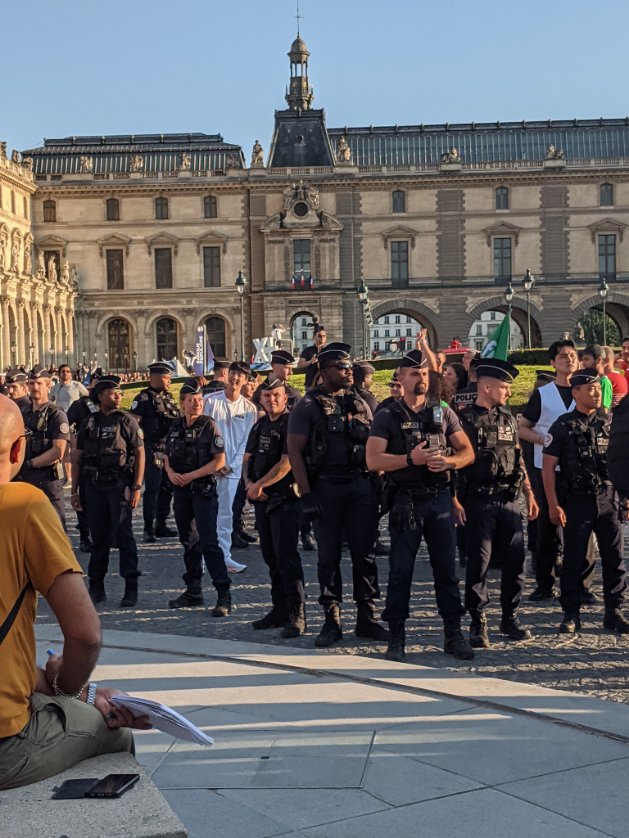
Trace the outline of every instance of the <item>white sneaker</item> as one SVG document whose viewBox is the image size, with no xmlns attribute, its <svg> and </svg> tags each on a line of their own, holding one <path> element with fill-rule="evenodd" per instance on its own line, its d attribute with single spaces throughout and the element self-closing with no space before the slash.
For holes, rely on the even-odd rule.
<svg viewBox="0 0 629 838">
<path fill-rule="evenodd" d="M 232 560 L 227 560 L 226 565 L 228 572 L 234 573 L 240 573 L 246 569 L 247 565 L 241 564 L 236 562 Z"/>
</svg>

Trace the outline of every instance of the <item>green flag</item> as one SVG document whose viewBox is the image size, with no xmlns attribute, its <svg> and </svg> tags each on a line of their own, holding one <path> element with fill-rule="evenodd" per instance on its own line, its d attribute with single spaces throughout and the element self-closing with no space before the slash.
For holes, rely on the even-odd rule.
<svg viewBox="0 0 629 838">
<path fill-rule="evenodd" d="M 489 337 L 481 352 L 481 358 L 497 358 L 506 361 L 509 349 L 510 321 L 508 313 Z"/>
</svg>

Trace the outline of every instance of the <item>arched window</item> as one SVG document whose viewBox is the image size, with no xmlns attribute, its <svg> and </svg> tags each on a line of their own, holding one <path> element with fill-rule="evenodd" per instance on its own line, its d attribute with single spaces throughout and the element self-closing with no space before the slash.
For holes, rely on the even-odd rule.
<svg viewBox="0 0 629 838">
<path fill-rule="evenodd" d="M 210 316 L 205 321 L 207 340 L 211 347 L 213 353 L 216 358 L 227 358 L 226 345 L 226 337 L 225 322 L 223 318 L 216 316 Z"/>
<path fill-rule="evenodd" d="M 402 213 L 406 212 L 406 193 L 402 190 L 396 190 L 392 192 L 392 212 L 397 213 Z"/>
<path fill-rule="evenodd" d="M 215 196 L 211 195 L 204 197 L 204 218 L 217 218 L 217 200 Z"/>
<path fill-rule="evenodd" d="M 111 198 L 106 200 L 106 221 L 120 221 L 120 209 L 119 200 L 115 198 Z"/>
<path fill-rule="evenodd" d="M 495 208 L 498 210 L 504 210 L 509 209 L 509 192 L 508 188 L 504 187 L 498 187 L 495 191 Z"/>
<path fill-rule="evenodd" d="M 47 200 L 43 202 L 43 218 L 44 222 L 56 222 L 56 202 L 53 200 Z"/>
<path fill-rule="evenodd" d="M 128 321 L 120 318 L 109 321 L 108 328 L 109 362 L 109 366 L 112 371 L 129 371 L 130 349 L 130 330 Z"/>
<path fill-rule="evenodd" d="M 160 220 L 164 220 L 168 219 L 169 215 L 168 206 L 168 199 L 164 197 L 159 197 L 155 199 L 155 215 L 156 219 Z"/>
<path fill-rule="evenodd" d="M 613 184 L 605 183 L 600 186 L 600 206 L 614 206 L 614 189 Z"/>
<path fill-rule="evenodd" d="M 167 317 L 162 317 L 155 323 L 156 347 L 156 358 L 159 360 L 169 360 L 178 355 L 178 334 L 177 323 L 173 318 Z"/>
</svg>

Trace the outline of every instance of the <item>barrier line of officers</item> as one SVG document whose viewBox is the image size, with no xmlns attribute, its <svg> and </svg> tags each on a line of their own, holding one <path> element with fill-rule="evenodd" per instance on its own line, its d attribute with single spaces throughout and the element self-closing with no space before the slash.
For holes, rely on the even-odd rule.
<svg viewBox="0 0 629 838">
<path fill-rule="evenodd" d="M 444 652 L 465 661 L 490 644 L 487 574 L 491 562 L 501 567 L 499 633 L 517 643 L 532 637 L 517 617 L 526 575 L 521 496 L 526 506 L 537 586 L 530 599 L 552 601 L 559 574 L 562 634 L 580 631 L 582 606 L 596 599 L 589 589 L 594 563 L 587 544 L 595 533 L 602 563 L 605 628 L 625 635 L 629 630 L 622 608 L 626 584 L 621 523 L 627 516 L 627 503 L 614 492 L 608 470 L 611 415 L 601 408 L 601 371 L 594 366 L 581 370 L 573 342 L 562 339 L 549 348 L 553 372 L 532 395 L 518 427 L 507 405 L 518 370 L 506 361 L 476 358 L 469 367 L 469 381 L 448 404 L 428 396 L 435 357 L 426 346 L 405 354 L 391 382 L 391 397 L 378 404 L 368 387 L 374 370 L 367 362 L 351 362 L 351 346 L 337 342 L 316 347 L 317 377 L 303 397 L 287 384 L 294 358 L 284 350 L 273 352 L 271 372 L 246 409 L 241 405 L 243 384 L 252 377 L 247 363 L 235 362 L 204 392 L 196 377 L 184 381 L 177 406 L 169 390 L 171 367 L 163 361 L 149 365 L 149 385 L 135 399 L 130 412 L 122 411 L 118 377 L 107 374 L 95 375 L 88 394 L 73 402 L 67 415 L 49 399 L 51 380 L 45 367 L 7 372 L 6 387 L 23 412 L 27 438 L 27 456 L 18 477 L 43 489 L 65 525 L 61 466 L 68 446 L 73 447 L 71 502 L 89 552 L 88 589 L 94 602 L 106 600 L 105 580 L 111 547 L 117 547 L 125 588 L 120 607 L 133 607 L 138 600 L 138 552 L 132 529 L 132 513 L 142 499 L 145 541 L 176 534 L 166 525 L 171 503 L 183 554 L 185 591 L 169 603 L 172 608 L 203 606 L 203 562 L 217 596 L 211 616 L 227 617 L 232 609 L 230 572 L 246 567 L 233 562 L 221 534 L 246 497 L 253 505 L 258 536 L 271 581 L 271 609 L 253 624 L 254 629 L 281 628 L 281 637 L 296 637 L 307 631 L 304 576 L 298 545 L 312 523 L 318 551 L 319 602 L 325 619 L 314 645 L 327 648 L 341 639 L 348 617 L 343 618 L 342 551 L 348 545 L 352 576 L 354 631 L 357 637 L 387 644 L 386 658 L 404 661 L 414 565 L 422 537 L 431 563 L 437 609 L 444 626 Z M 376 555 L 379 521 L 387 513 L 390 534 L 389 571 L 384 611 L 379 615 L 380 586 Z M 462 596 L 455 566 L 457 542 L 467 556 Z M 469 632 L 463 633 L 461 620 L 469 614 Z"/>
</svg>

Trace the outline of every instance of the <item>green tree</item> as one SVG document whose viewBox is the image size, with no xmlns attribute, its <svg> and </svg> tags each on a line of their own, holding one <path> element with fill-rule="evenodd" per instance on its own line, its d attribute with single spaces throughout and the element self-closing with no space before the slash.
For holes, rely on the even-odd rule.
<svg viewBox="0 0 629 838">
<path fill-rule="evenodd" d="M 603 311 L 596 309 L 592 309 L 580 319 L 580 323 L 583 333 L 582 338 L 578 328 L 575 333 L 578 340 L 583 340 L 587 346 L 595 343 L 604 344 L 604 333 L 606 330 L 606 341 L 607 345 L 620 346 L 621 336 L 617 324 L 609 315 L 605 314 L 606 326 L 604 330 Z"/>
</svg>

